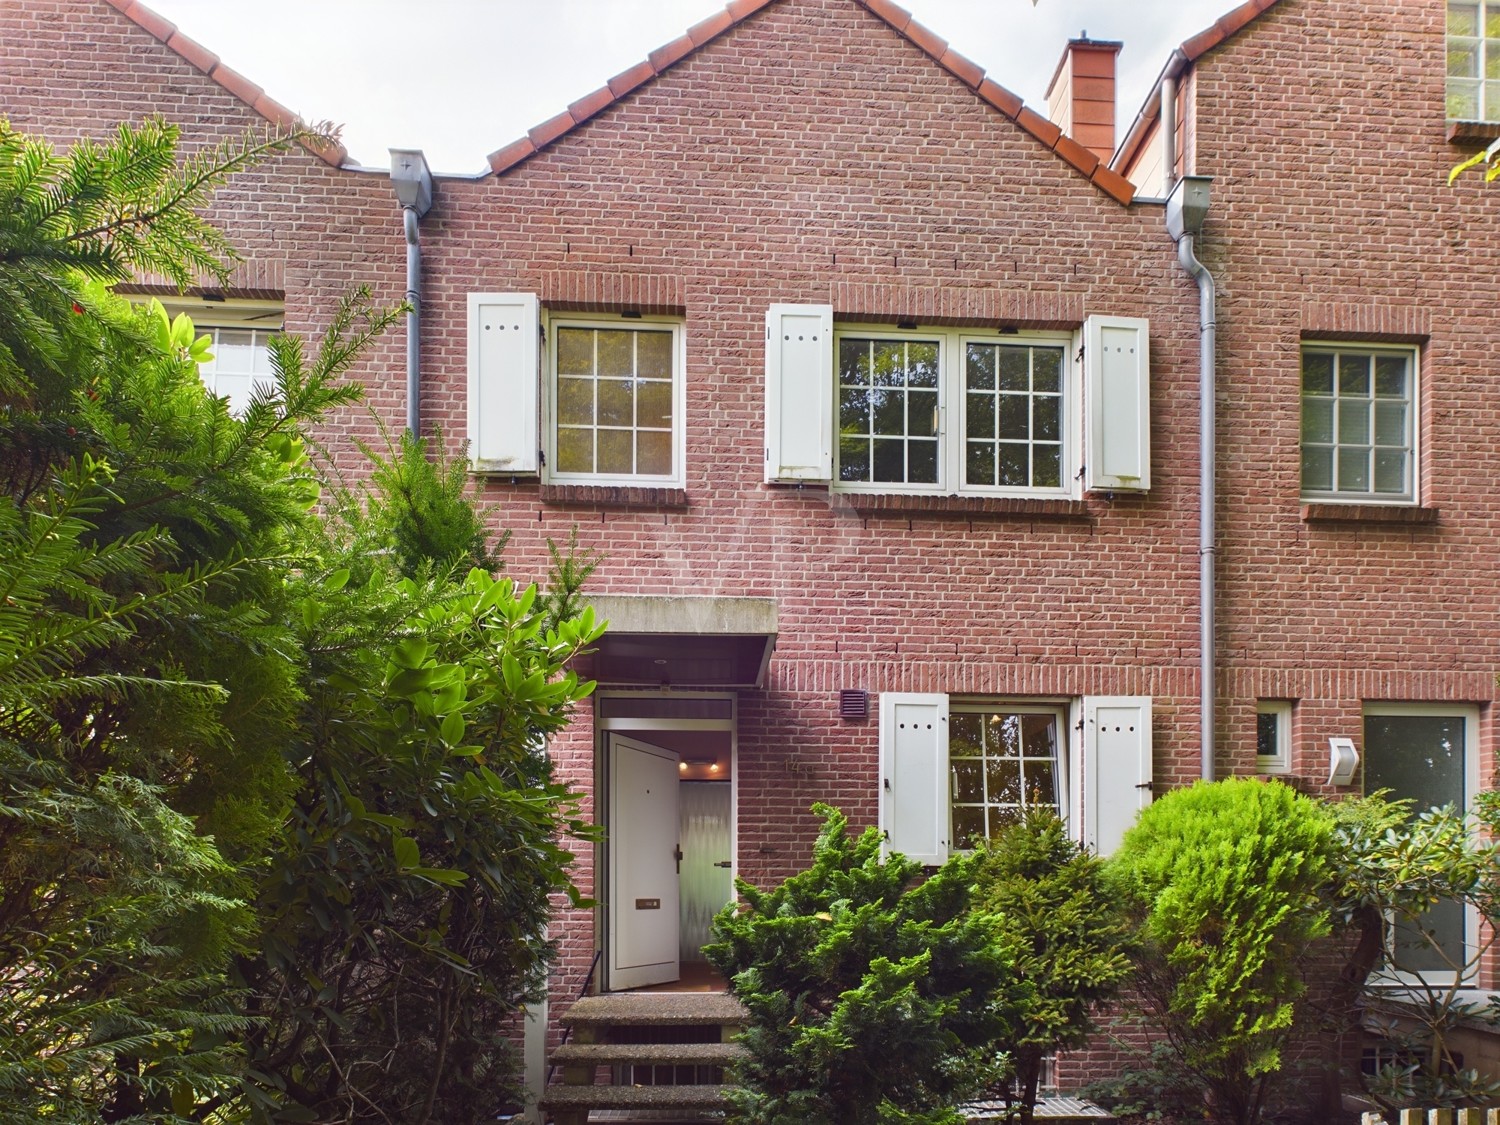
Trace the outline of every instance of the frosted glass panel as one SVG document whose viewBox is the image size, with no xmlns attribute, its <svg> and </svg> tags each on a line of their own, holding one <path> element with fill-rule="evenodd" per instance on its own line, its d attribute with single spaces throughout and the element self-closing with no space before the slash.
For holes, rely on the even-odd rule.
<svg viewBox="0 0 1500 1125">
<path fill-rule="evenodd" d="M 680 882 L 681 897 L 680 954 L 681 961 L 703 961 L 701 947 L 709 941 L 712 918 L 733 897 L 732 870 L 715 864 L 731 861 L 730 806 L 730 782 L 685 782 L 679 784 L 680 829 L 682 858 Z"/>
</svg>

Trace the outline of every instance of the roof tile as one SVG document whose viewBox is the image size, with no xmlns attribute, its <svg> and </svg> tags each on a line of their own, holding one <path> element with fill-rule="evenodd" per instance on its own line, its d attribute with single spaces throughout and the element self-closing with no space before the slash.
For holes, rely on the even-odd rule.
<svg viewBox="0 0 1500 1125">
<path fill-rule="evenodd" d="M 936 60 L 940 60 L 948 47 L 948 42 L 916 20 L 912 18 L 907 25 L 903 33 L 916 45 Z"/>
<path fill-rule="evenodd" d="M 528 137 L 538 151 L 574 127 L 576 123 L 570 112 L 565 111 L 529 130 Z"/>
<path fill-rule="evenodd" d="M 609 80 L 607 86 L 618 100 L 655 76 L 656 71 L 649 61 L 643 61 Z"/>
<path fill-rule="evenodd" d="M 142 4 L 136 2 L 120 9 L 136 23 L 160 41 L 166 43 L 177 30 L 175 25 Z"/>
<path fill-rule="evenodd" d="M 1233 35 L 1261 14 L 1261 10 L 1253 0 L 1249 3 L 1244 3 L 1228 12 L 1217 21 L 1215 25 L 1226 39 Z"/>
<path fill-rule="evenodd" d="M 1021 112 L 1024 103 L 1019 96 L 989 78 L 985 78 L 980 84 L 977 91 L 982 98 L 1007 116 L 1013 119 Z"/>
<path fill-rule="evenodd" d="M 1062 135 L 1059 127 L 1030 108 L 1024 106 L 1015 118 L 1018 124 L 1050 148 L 1054 148 Z"/>
<path fill-rule="evenodd" d="M 658 74 L 691 53 L 697 46 L 688 35 L 683 35 L 651 52 L 648 57 L 651 64 Z"/>
<path fill-rule="evenodd" d="M 253 108 L 254 104 L 265 92 L 262 88 L 231 68 L 221 64 L 212 71 L 212 78 L 228 91 L 245 102 Z"/>
<path fill-rule="evenodd" d="M 1087 176 L 1092 176 L 1099 165 L 1099 157 L 1070 136 L 1062 134 L 1054 146 L 1055 152 L 1081 171 Z"/>
<path fill-rule="evenodd" d="M 1187 40 L 1182 45 L 1181 50 L 1190 61 L 1194 61 L 1208 51 L 1217 46 L 1224 41 L 1225 36 L 1217 24 L 1208 28 Z"/>
<path fill-rule="evenodd" d="M 569 105 L 568 110 L 575 122 L 581 123 L 615 102 L 615 96 L 607 85 L 578 100 Z"/>
<path fill-rule="evenodd" d="M 869 10 L 883 19 L 897 30 L 903 32 L 910 23 L 912 18 L 909 12 L 895 3 L 891 0 L 860 0 Z"/>
<path fill-rule="evenodd" d="M 735 20 L 726 9 L 696 24 L 687 31 L 687 36 L 697 46 L 701 46 L 710 39 L 725 31 L 734 24 Z"/>
<path fill-rule="evenodd" d="M 529 137 L 522 137 L 490 155 L 488 161 L 494 173 L 499 174 L 533 154 L 536 150 Z"/>
<path fill-rule="evenodd" d="M 984 69 L 950 47 L 937 61 L 967 85 L 976 90 L 984 79 Z"/>
<path fill-rule="evenodd" d="M 298 115 L 268 95 L 262 94 L 255 102 L 252 107 L 258 113 L 280 127 L 287 128 L 293 127 L 299 123 Z"/>
<path fill-rule="evenodd" d="M 171 36 L 167 41 L 167 46 L 191 64 L 206 73 L 211 73 L 220 61 L 218 56 L 205 48 L 194 40 L 178 32 Z"/>
<path fill-rule="evenodd" d="M 1101 163 L 1095 170 L 1090 179 L 1094 184 L 1122 204 L 1129 205 L 1134 198 L 1135 187 L 1129 180 Z"/>
<path fill-rule="evenodd" d="M 753 14 L 775 0 L 731 0 L 726 9 L 735 24 Z"/>
</svg>

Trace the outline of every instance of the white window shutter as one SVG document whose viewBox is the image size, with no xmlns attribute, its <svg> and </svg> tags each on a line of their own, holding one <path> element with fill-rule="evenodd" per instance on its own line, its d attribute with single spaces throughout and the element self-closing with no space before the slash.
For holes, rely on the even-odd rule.
<svg viewBox="0 0 1500 1125">
<path fill-rule="evenodd" d="M 1141 810 L 1151 802 L 1152 762 L 1151 697 L 1084 697 L 1084 843 L 1103 856 L 1112 853 Z"/>
<path fill-rule="evenodd" d="M 1144 491 L 1150 487 L 1150 449 L 1148 320 L 1140 318 L 1092 316 L 1085 321 L 1084 355 L 1087 405 L 1086 489 Z"/>
<path fill-rule="evenodd" d="M 826 482 L 832 480 L 834 420 L 833 341 L 833 311 L 831 305 L 774 304 L 768 308 L 766 330 L 766 405 L 765 480 L 769 483 Z"/>
<path fill-rule="evenodd" d="M 483 473 L 535 474 L 538 470 L 538 417 L 539 301 L 534 293 L 470 293 L 468 299 L 468 432 L 469 454 L 473 471 Z"/>
<path fill-rule="evenodd" d="M 948 699 L 946 695 L 917 693 L 883 693 L 880 697 L 880 787 L 879 824 L 889 850 L 898 851 L 924 864 L 942 864 L 948 857 L 949 813 L 948 758 Z"/>
</svg>

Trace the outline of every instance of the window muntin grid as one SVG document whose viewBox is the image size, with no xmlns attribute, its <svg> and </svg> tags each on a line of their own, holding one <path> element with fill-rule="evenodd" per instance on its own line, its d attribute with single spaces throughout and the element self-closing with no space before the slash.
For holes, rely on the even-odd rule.
<svg viewBox="0 0 1500 1125">
<path fill-rule="evenodd" d="M 964 483 L 972 487 L 1062 488 L 1063 394 L 1063 347 L 1051 345 L 1018 345 L 970 341 L 965 347 L 964 454 Z"/>
<path fill-rule="evenodd" d="M 555 324 L 554 387 L 555 448 L 551 475 L 555 479 L 639 478 L 670 481 L 678 475 L 676 430 L 679 411 L 677 377 L 678 332 L 674 325 L 619 326 Z"/>
<path fill-rule="evenodd" d="M 1460 121 L 1500 121 L 1500 0 L 1450 0 L 1447 11 L 1447 119 Z"/>
<path fill-rule="evenodd" d="M 227 398 L 231 414 L 242 415 L 249 405 L 252 395 L 257 387 L 274 390 L 275 378 L 270 362 L 269 338 L 280 329 L 240 328 L 195 325 L 195 334 L 211 336 L 210 350 L 213 359 L 200 365 L 199 374 L 207 390 L 214 395 Z"/>
<path fill-rule="evenodd" d="M 844 336 L 837 342 L 840 432 L 838 478 L 841 482 L 934 485 L 939 484 L 939 383 L 940 341 L 927 339 L 890 339 Z"/>
<path fill-rule="evenodd" d="M 1302 495 L 1312 499 L 1367 500 L 1390 502 L 1414 502 L 1415 358 L 1412 349 L 1340 348 L 1309 345 L 1302 352 Z"/>
<path fill-rule="evenodd" d="M 1019 818 L 1026 808 L 1046 807 L 1062 815 L 1064 789 L 1061 733 L 1066 726 L 1062 708 L 987 705 L 966 705 L 949 711 L 950 838 L 958 848 L 973 847 L 976 840 L 988 838 Z"/>
</svg>

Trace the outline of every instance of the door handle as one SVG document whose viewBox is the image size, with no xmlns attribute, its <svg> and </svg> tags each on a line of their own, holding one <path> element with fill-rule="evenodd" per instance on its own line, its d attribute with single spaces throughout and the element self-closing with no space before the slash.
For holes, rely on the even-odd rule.
<svg viewBox="0 0 1500 1125">
<path fill-rule="evenodd" d="M 714 863 L 714 866 L 718 868 L 731 868 L 733 864 L 731 860 L 727 860 L 723 861 L 718 861 Z"/>
<path fill-rule="evenodd" d="M 684 855 L 679 844 L 675 845 L 673 852 L 676 865 L 676 871 L 680 876 L 681 865 Z"/>
</svg>

